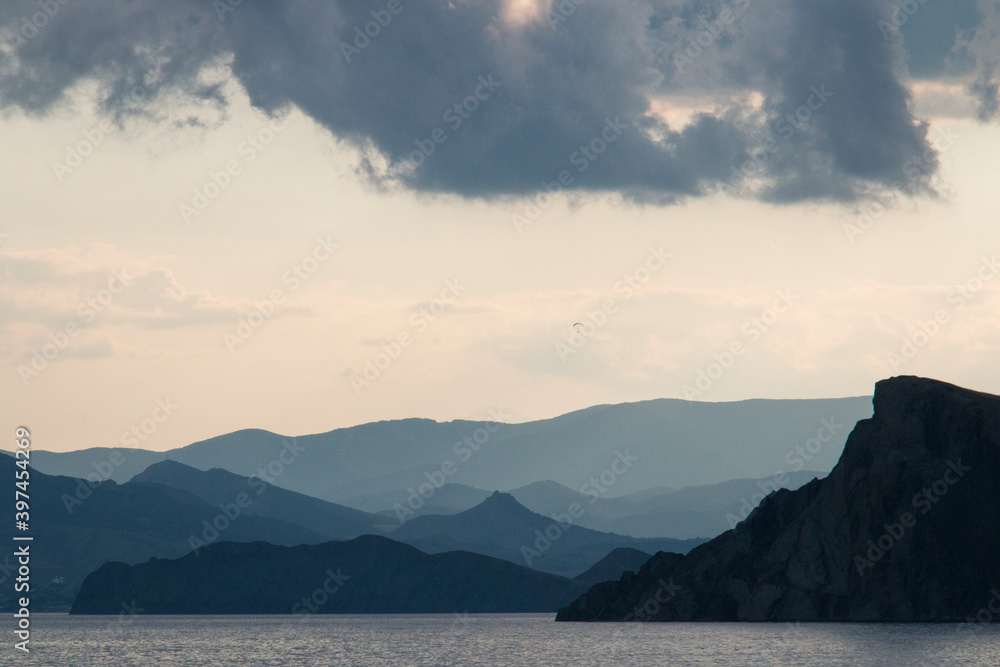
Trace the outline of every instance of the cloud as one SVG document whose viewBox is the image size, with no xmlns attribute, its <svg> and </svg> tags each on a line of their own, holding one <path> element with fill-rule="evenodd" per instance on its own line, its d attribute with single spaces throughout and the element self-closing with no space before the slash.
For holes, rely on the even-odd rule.
<svg viewBox="0 0 1000 667">
<path fill-rule="evenodd" d="M 247 0 L 234 7 L 226 3 L 97 0 L 64 4 L 45 24 L 29 29 L 40 5 L 30 0 L 11 1 L 0 52 L 0 105 L 38 114 L 50 112 L 73 88 L 93 79 L 101 83 L 101 106 L 110 114 L 146 113 L 163 117 L 173 107 L 224 109 L 227 74 L 240 83 L 255 106 L 275 115 L 296 106 L 359 151 L 358 173 L 382 187 L 483 198 L 530 195 L 545 189 L 615 190 L 641 201 L 666 202 L 727 190 L 771 201 L 851 200 L 900 180 L 907 163 L 928 151 L 926 126 L 913 117 L 900 42 L 885 37 L 878 24 L 883 15 L 874 0 L 639 0 L 572 2 L 477 0 L 376 3 Z M 950 18 L 971 33 L 966 50 L 981 72 L 971 91 L 980 96 L 980 117 L 995 114 L 991 33 L 960 12 Z M 943 32 L 928 28 L 939 9 L 928 3 L 913 18 L 906 39 L 915 46 L 910 65 L 930 74 L 952 48 Z M 713 100 L 709 109 L 689 116 L 685 126 L 654 110 L 652 100 L 673 94 Z M 923 172 L 932 176 L 938 164 L 930 159 Z"/>
<path fill-rule="evenodd" d="M 18 331 L 43 337 L 53 330 L 63 330 L 70 322 L 81 329 L 114 324 L 129 324 L 148 329 L 163 329 L 235 321 L 246 310 L 206 292 L 190 292 L 166 269 L 150 266 L 148 261 L 137 261 L 122 255 L 110 246 L 93 246 L 85 249 L 46 249 L 22 252 L 0 252 L 0 262 L 4 268 L 0 278 L 0 320 L 5 331 Z M 110 350 L 109 345 L 102 345 L 101 350 Z"/>
<path fill-rule="evenodd" d="M 969 39 L 960 41 L 960 47 L 977 61 L 978 71 L 975 81 L 969 86 L 969 92 L 977 102 L 977 117 L 984 122 L 993 120 L 1000 116 L 1000 6 L 989 0 L 980 0 L 980 8 L 982 18 Z"/>
<path fill-rule="evenodd" d="M 906 53 L 906 63 L 909 74 L 917 79 L 933 79 L 945 76 L 954 76 L 972 73 L 976 67 L 976 61 L 973 56 L 955 47 L 961 35 L 975 31 L 982 18 L 978 0 L 949 0 L 945 3 L 934 0 L 904 4 L 902 0 L 880 0 L 880 9 L 884 22 L 879 25 L 886 37 L 901 37 Z"/>
</svg>

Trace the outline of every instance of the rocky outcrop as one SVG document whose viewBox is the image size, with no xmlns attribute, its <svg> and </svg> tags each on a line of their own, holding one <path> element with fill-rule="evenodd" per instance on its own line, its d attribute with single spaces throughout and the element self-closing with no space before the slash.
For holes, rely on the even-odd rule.
<svg viewBox="0 0 1000 667">
<path fill-rule="evenodd" d="M 658 553 L 634 575 L 627 573 L 618 581 L 600 584 L 559 612 L 557 620 L 760 621 L 963 621 L 984 607 L 1000 583 L 1000 397 L 975 392 L 937 381 L 912 377 L 897 377 L 876 383 L 873 417 L 857 423 L 832 474 L 794 491 L 782 490 L 772 493 L 738 526 L 686 555 Z"/>
</svg>

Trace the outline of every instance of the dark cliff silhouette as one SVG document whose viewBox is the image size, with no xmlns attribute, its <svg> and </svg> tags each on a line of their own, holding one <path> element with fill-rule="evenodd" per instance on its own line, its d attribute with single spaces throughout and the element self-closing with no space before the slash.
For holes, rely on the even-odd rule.
<svg viewBox="0 0 1000 667">
<path fill-rule="evenodd" d="M 857 423 L 832 474 L 794 491 L 782 490 L 773 493 L 740 525 L 685 555 L 658 553 L 635 574 L 597 585 L 558 614 L 562 621 L 641 620 L 674 621 L 963 621 L 985 606 L 1000 577 L 1000 398 L 929 379 L 898 377 L 876 383 L 873 417 Z"/>
</svg>

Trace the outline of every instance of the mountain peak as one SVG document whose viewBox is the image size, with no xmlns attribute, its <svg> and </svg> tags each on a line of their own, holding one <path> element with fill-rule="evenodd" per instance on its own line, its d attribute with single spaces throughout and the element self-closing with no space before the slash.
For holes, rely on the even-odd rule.
<svg viewBox="0 0 1000 667">
<path fill-rule="evenodd" d="M 486 499 L 478 507 L 511 509 L 531 513 L 528 509 L 521 504 L 514 496 L 508 493 L 496 490 Z M 471 511 L 477 508 L 472 508 Z"/>
</svg>

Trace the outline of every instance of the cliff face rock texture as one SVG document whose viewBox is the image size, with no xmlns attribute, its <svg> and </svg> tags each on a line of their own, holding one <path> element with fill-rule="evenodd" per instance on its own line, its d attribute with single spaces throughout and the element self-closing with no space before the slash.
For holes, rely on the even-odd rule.
<svg viewBox="0 0 1000 667">
<path fill-rule="evenodd" d="M 627 573 L 618 581 L 599 584 L 558 613 L 557 621 L 655 620 L 660 621 L 963 621 L 985 606 L 1000 583 L 1000 397 L 971 391 L 938 381 L 913 377 L 896 377 L 876 383 L 873 418 L 858 422 L 848 439 L 841 458 L 827 479 L 815 480 L 795 491 L 781 490 L 770 494 L 742 524 L 683 556 L 659 552 L 635 574 Z"/>
</svg>

